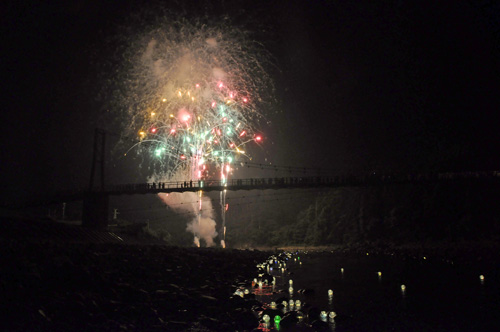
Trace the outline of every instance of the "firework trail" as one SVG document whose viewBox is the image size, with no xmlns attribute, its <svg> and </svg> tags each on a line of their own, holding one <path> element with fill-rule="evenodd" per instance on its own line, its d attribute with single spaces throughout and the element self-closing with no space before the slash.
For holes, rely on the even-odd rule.
<svg viewBox="0 0 500 332">
<path fill-rule="evenodd" d="M 233 171 L 233 165 L 249 157 L 248 145 L 260 145 L 264 139 L 258 129 L 264 117 L 260 111 L 269 100 L 272 85 L 263 65 L 267 59 L 262 47 L 251 39 L 247 33 L 223 24 L 212 25 L 199 22 L 173 21 L 167 19 L 137 36 L 124 53 L 121 67 L 120 88 L 115 95 L 118 107 L 125 112 L 124 137 L 137 137 L 138 142 L 126 152 L 135 151 L 146 157 L 152 170 L 151 179 L 167 181 L 200 181 L 217 178 L 224 186 Z M 222 239 L 221 244 L 225 246 L 225 212 L 227 208 L 224 189 L 221 193 Z M 190 227 L 197 240 L 196 227 Z M 199 211 L 197 218 L 200 223 L 202 218 Z"/>
</svg>

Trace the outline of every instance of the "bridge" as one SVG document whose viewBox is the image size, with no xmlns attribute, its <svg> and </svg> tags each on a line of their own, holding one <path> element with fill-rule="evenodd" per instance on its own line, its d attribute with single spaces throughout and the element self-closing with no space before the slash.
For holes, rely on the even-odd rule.
<svg viewBox="0 0 500 332">
<path fill-rule="evenodd" d="M 231 179 L 226 181 L 210 179 L 195 181 L 182 181 L 156 182 L 107 186 L 104 190 L 94 191 L 104 193 L 108 195 L 141 194 L 150 194 L 180 192 L 196 192 L 201 190 L 206 192 L 213 191 L 229 190 L 233 191 L 240 190 L 290 189 L 317 187 L 371 186 L 410 183 L 452 182 L 468 180 L 469 181 L 500 181 L 500 172 L 464 172 L 460 173 L 430 173 L 409 175 L 391 174 L 380 175 L 373 173 L 368 175 L 360 176 L 349 175 L 345 176 L 323 176 L 256 178 L 244 179 Z"/>
<path fill-rule="evenodd" d="M 207 179 L 196 181 L 189 180 L 185 181 L 175 181 L 140 183 L 112 185 L 97 189 L 61 192 L 52 199 L 56 202 L 82 200 L 86 195 L 91 194 L 111 196 L 124 195 L 193 192 L 197 192 L 201 190 L 205 192 L 228 190 L 232 191 L 245 190 L 288 189 L 319 187 L 328 187 L 332 188 L 339 187 L 372 186 L 389 185 L 411 183 L 415 184 L 422 183 L 469 181 L 495 181 L 500 182 L 500 171 L 488 171 L 486 172 L 459 172 L 407 174 L 382 174 L 372 173 L 364 175 L 311 176 L 303 177 L 279 177 L 265 178 L 231 179 L 227 180 Z"/>
<path fill-rule="evenodd" d="M 244 163 L 244 166 L 275 171 L 276 177 L 260 178 L 219 180 L 205 179 L 197 181 L 188 180 L 183 181 L 158 182 L 104 186 L 104 171 L 106 131 L 96 128 L 94 140 L 94 149 L 90 180 L 90 184 L 87 190 L 78 190 L 71 192 L 60 193 L 52 198 L 50 203 L 83 200 L 82 225 L 100 228 L 107 226 L 109 196 L 123 195 L 170 193 L 174 192 L 221 191 L 281 189 L 290 189 L 318 187 L 330 188 L 352 186 L 380 186 L 409 183 L 455 182 L 459 181 L 464 182 L 476 181 L 500 182 L 500 171 L 474 172 L 435 172 L 410 174 L 396 173 L 382 173 L 372 172 L 359 175 L 324 175 L 326 170 L 298 167 L 250 163 Z M 100 184 L 97 188 L 93 186 L 97 173 L 100 173 Z M 309 172 L 315 172 L 318 176 L 305 176 Z M 291 176 L 293 174 L 303 174 L 304 176 Z M 288 174 L 289 176 L 278 176 L 278 174 Z"/>
<path fill-rule="evenodd" d="M 302 177 L 278 177 L 266 178 L 232 179 L 225 181 L 212 179 L 179 181 L 157 182 L 114 185 L 103 187 L 98 189 L 61 193 L 51 199 L 51 203 L 83 200 L 83 206 L 82 221 L 83 225 L 100 228 L 107 226 L 108 206 L 109 197 L 121 195 L 152 194 L 169 193 L 222 191 L 284 189 L 326 188 L 374 186 L 382 186 L 402 184 L 428 184 L 440 182 L 449 183 L 466 183 L 477 182 L 500 183 L 500 171 L 491 171 L 487 172 L 453 172 L 406 174 L 381 174 L 373 173 L 362 175 L 314 176 Z"/>
</svg>

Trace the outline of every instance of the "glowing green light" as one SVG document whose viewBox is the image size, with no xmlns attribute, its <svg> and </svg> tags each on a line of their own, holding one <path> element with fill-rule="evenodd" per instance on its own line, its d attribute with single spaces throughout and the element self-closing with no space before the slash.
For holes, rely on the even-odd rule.
<svg viewBox="0 0 500 332">
<path fill-rule="evenodd" d="M 232 131 L 231 132 L 231 128 L 228 128 L 227 130 L 227 134 L 230 135 Z"/>
<path fill-rule="evenodd" d="M 217 151 L 215 151 L 214 154 L 214 156 L 218 156 L 219 152 Z"/>
<path fill-rule="evenodd" d="M 228 157 L 229 164 L 230 163 L 234 160 L 233 159 L 232 157 Z"/>
<path fill-rule="evenodd" d="M 163 148 L 159 148 L 155 150 L 155 155 L 158 157 L 160 157 L 162 154 L 166 149 L 165 147 L 161 147 Z"/>
<path fill-rule="evenodd" d="M 278 331 L 280 329 L 280 325 L 281 317 L 278 315 L 276 315 L 274 319 L 275 326 Z"/>
<path fill-rule="evenodd" d="M 186 137 L 186 140 L 188 143 L 192 141 L 191 140 L 190 137 Z"/>
</svg>

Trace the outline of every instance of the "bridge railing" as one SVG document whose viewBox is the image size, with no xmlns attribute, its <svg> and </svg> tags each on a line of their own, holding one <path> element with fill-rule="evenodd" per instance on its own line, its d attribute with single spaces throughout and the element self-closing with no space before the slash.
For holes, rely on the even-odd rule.
<svg viewBox="0 0 500 332">
<path fill-rule="evenodd" d="M 458 172 L 424 173 L 405 174 L 401 173 L 382 174 L 374 173 L 363 175 L 346 175 L 303 177 L 282 177 L 221 180 L 215 179 L 209 179 L 198 181 L 174 181 L 112 185 L 102 189 L 87 190 L 83 189 L 60 192 L 47 197 L 17 204 L 4 204 L 3 207 L 12 208 L 47 205 L 65 202 L 82 200 L 88 194 L 116 195 L 127 194 L 140 194 L 168 192 L 196 191 L 201 189 L 206 191 L 227 189 L 232 190 L 273 189 L 319 187 L 366 186 L 374 186 L 404 183 L 410 183 L 414 184 L 435 182 L 450 183 L 462 181 L 467 182 L 483 182 L 500 184 L 500 171 L 481 171 L 479 172 Z"/>
<path fill-rule="evenodd" d="M 341 186 L 378 185 L 400 183 L 419 183 L 439 181 L 451 181 L 471 179 L 493 179 L 500 180 L 500 171 L 489 171 L 487 172 L 462 172 L 432 173 L 400 174 L 395 173 L 391 174 L 383 174 L 373 173 L 360 176 L 356 175 L 321 176 L 307 177 L 284 177 L 262 178 L 238 179 L 221 180 L 215 179 L 207 179 L 195 181 L 174 181 L 116 185 L 108 187 L 106 191 L 119 193 L 134 192 L 152 192 L 165 190 L 172 191 L 193 191 L 207 189 L 221 189 L 225 187 L 235 189 L 239 188 L 244 189 L 257 188 L 272 188 L 319 186 L 323 185 L 328 186 Z"/>
<path fill-rule="evenodd" d="M 215 179 L 208 179 L 196 181 L 181 181 L 159 182 L 143 183 L 133 184 L 115 185 L 107 188 L 106 191 L 111 192 L 128 192 L 145 191 L 158 190 L 156 191 L 178 189 L 179 191 L 199 189 L 233 187 L 260 187 L 296 185 L 306 185 L 326 183 L 331 183 L 334 181 L 340 182 L 340 179 L 329 178 L 325 177 L 276 177 L 274 178 L 262 178 L 240 179 L 219 180 Z"/>
</svg>

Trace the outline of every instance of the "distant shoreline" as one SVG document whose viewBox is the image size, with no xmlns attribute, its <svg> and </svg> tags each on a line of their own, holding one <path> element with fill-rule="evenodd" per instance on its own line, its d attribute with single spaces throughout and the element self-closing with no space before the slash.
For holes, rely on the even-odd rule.
<svg viewBox="0 0 500 332">
<path fill-rule="evenodd" d="M 251 249 L 270 252 L 283 251 L 287 251 L 291 252 L 298 251 L 321 254 L 326 253 L 346 255 L 383 255 L 398 256 L 403 258 L 416 259 L 429 259 L 450 262 L 451 264 L 474 265 L 481 265 L 500 264 L 500 243 L 493 241 L 459 241 L 461 242 L 448 243 L 444 242 L 440 243 L 415 243 L 403 245 L 361 243 L 357 245 L 343 246 L 301 246 L 267 247 L 241 248 L 242 249 Z"/>
</svg>

